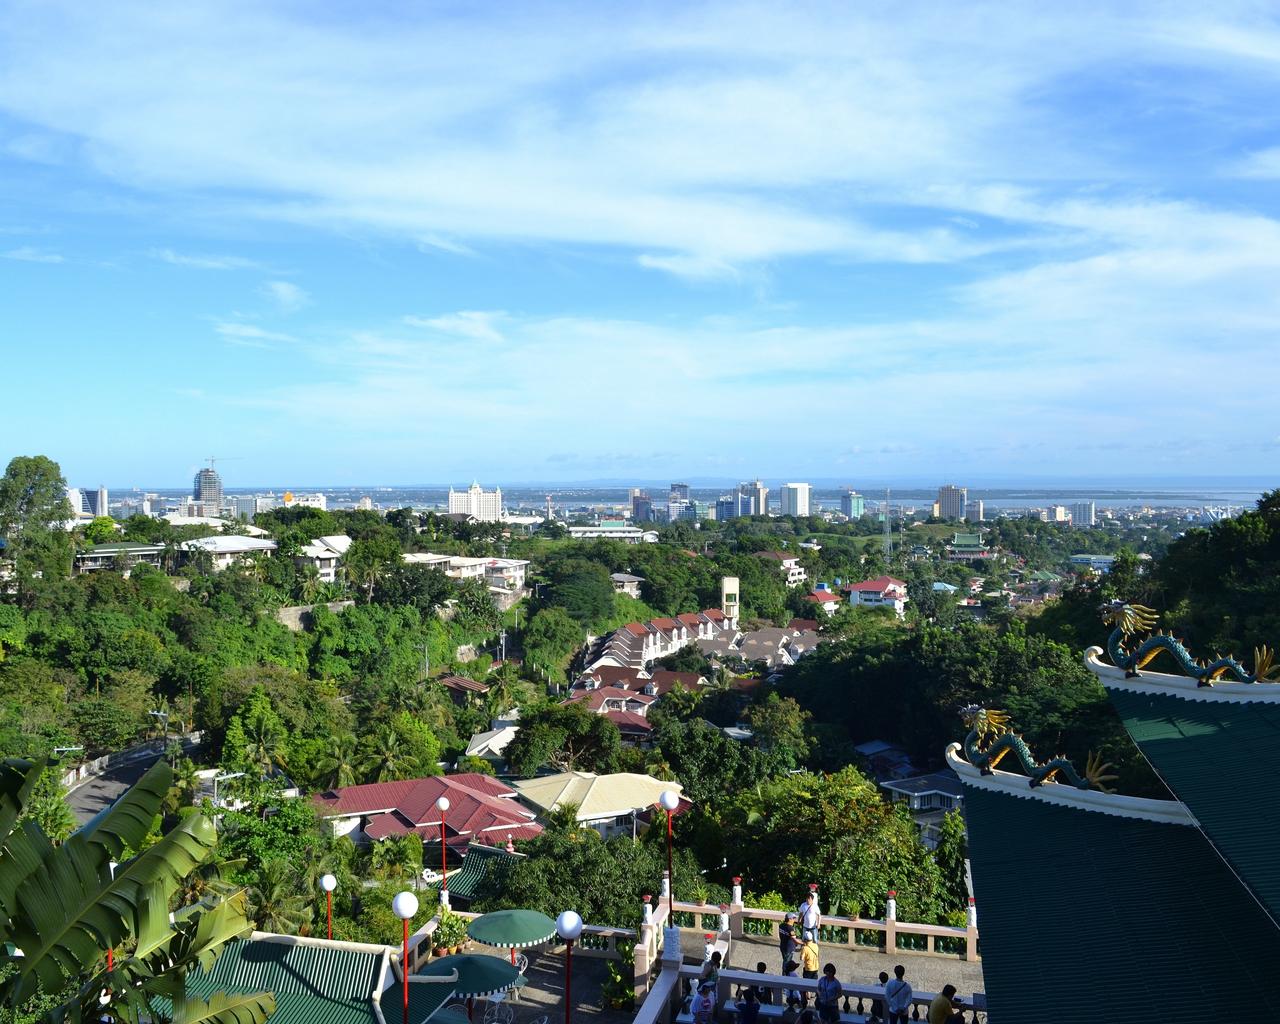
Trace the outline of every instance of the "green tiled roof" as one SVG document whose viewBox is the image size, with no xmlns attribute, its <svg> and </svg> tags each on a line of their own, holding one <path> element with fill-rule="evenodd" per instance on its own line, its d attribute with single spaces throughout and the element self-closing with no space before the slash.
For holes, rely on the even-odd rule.
<svg viewBox="0 0 1280 1024">
<path fill-rule="evenodd" d="M 1280 922 L 1280 794 L 1274 786 L 1280 771 L 1280 704 L 1273 702 L 1242 702 L 1203 695 L 1203 699 L 1186 699 L 1173 695 L 1145 693 L 1121 687 L 1108 687 L 1108 694 L 1133 739 L 1173 793 L 1191 810 L 1215 848 L 1266 906 L 1275 921 Z"/>
<path fill-rule="evenodd" d="M 491 869 L 495 863 L 523 856 L 519 854 L 512 854 L 500 847 L 492 847 L 480 844 L 470 844 L 459 869 L 449 877 L 449 894 L 470 901 L 482 893 Z"/>
<path fill-rule="evenodd" d="M 370 994 L 382 983 L 382 956 L 375 952 L 349 949 L 337 944 L 323 947 L 259 939 L 230 942 L 208 973 L 198 968 L 188 975 L 186 983 L 188 993 L 204 999 L 219 991 L 242 993 L 272 991 L 276 997 L 276 1010 L 270 1024 L 378 1024 Z M 422 1024 L 446 1001 L 453 989 L 448 985 L 410 984 L 410 1021 Z M 399 990 L 394 988 L 388 997 L 399 1011 Z"/>
<path fill-rule="evenodd" d="M 1205 1019 L 1247 1020 L 1259 1013 L 1258 995 L 1273 985 L 1280 948 L 1280 933 L 1195 827 L 1102 813 L 968 784 L 966 804 L 972 872 L 978 911 L 985 986 L 992 1024 L 1087 1020 L 1094 1024 L 1127 1024 L 1148 1018 L 1168 1024 L 1201 1024 Z"/>
</svg>

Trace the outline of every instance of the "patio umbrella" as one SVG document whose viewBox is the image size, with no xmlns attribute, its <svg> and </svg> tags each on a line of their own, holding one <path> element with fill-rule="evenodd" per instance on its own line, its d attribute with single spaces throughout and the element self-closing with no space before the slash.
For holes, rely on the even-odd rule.
<svg viewBox="0 0 1280 1024">
<path fill-rule="evenodd" d="M 447 975 L 456 970 L 459 978 L 454 986 L 455 994 L 469 999 L 489 996 L 510 989 L 520 976 L 516 968 L 497 957 L 481 954 L 454 954 L 435 959 L 417 973 L 421 976 L 432 976 Z"/>
<path fill-rule="evenodd" d="M 546 943 L 556 936 L 556 923 L 551 918 L 537 911 L 521 909 L 514 909 L 488 913 L 472 920 L 467 927 L 467 933 L 474 940 L 488 946 L 511 949 L 514 964 L 515 949 L 536 946 Z"/>
</svg>

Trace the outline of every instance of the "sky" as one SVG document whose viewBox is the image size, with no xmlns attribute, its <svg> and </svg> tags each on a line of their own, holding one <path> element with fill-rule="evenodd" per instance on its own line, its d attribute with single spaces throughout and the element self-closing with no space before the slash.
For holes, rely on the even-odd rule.
<svg viewBox="0 0 1280 1024">
<path fill-rule="evenodd" d="M 212 455 L 228 486 L 730 478 L 1108 478 L 1270 474 L 1280 458 L 1280 8 L 1270 3 L 536 3 L 9 2 L 0 11 L 0 455 L 49 454 L 76 486 L 159 486 L 185 481 Z"/>
</svg>

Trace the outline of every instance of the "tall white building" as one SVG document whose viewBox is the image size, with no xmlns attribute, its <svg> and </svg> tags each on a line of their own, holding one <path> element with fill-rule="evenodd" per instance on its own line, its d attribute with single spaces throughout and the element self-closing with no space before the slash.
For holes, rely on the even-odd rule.
<svg viewBox="0 0 1280 1024">
<path fill-rule="evenodd" d="M 1050 522 L 1067 522 L 1070 516 L 1070 513 L 1067 507 L 1062 505 L 1049 506 L 1046 512 L 1046 520 Z"/>
<path fill-rule="evenodd" d="M 786 483 L 780 488 L 781 516 L 810 516 L 810 494 L 811 488 L 808 483 Z"/>
<path fill-rule="evenodd" d="M 485 491 L 476 481 L 465 491 L 456 491 L 450 488 L 448 500 L 448 510 L 450 514 L 463 514 L 470 515 L 483 522 L 501 522 L 503 509 L 501 489 L 496 487 L 493 491 Z"/>
<path fill-rule="evenodd" d="M 939 517 L 945 520 L 964 520 L 967 501 L 967 488 L 954 485 L 944 485 L 939 488 L 937 501 Z"/>
<path fill-rule="evenodd" d="M 980 499 L 975 499 L 966 502 L 965 509 L 965 521 L 973 523 L 984 521 L 984 502 Z"/>
<path fill-rule="evenodd" d="M 1096 523 L 1096 507 L 1094 501 L 1073 503 L 1069 508 L 1072 525 L 1076 527 L 1094 527 Z"/>
</svg>

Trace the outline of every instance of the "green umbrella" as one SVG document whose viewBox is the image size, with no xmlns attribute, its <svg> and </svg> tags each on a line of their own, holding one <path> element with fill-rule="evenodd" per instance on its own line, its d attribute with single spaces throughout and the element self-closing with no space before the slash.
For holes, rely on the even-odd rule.
<svg viewBox="0 0 1280 1024">
<path fill-rule="evenodd" d="M 447 975 L 456 970 L 459 978 L 454 986 L 454 994 L 468 998 L 479 998 L 505 991 L 512 987 L 520 976 L 516 968 L 497 957 L 480 954 L 454 954 L 435 959 L 417 973 L 421 976 L 436 976 Z"/>
<path fill-rule="evenodd" d="M 472 939 L 485 945 L 500 948 L 522 948 L 540 945 L 549 941 L 556 936 L 556 923 L 546 915 L 533 910 L 515 909 L 488 913 L 474 919 L 468 924 L 467 933 Z"/>
</svg>

